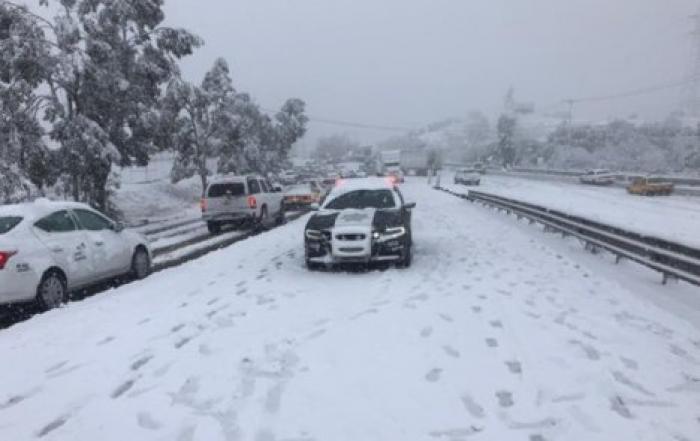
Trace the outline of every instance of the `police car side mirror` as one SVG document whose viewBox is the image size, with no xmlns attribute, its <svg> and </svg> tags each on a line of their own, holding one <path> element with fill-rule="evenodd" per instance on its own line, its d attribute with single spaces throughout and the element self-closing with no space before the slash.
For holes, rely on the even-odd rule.
<svg viewBox="0 0 700 441">
<path fill-rule="evenodd" d="M 120 233 L 125 229 L 125 225 L 123 223 L 119 222 L 114 222 L 113 224 L 112 222 L 111 228 L 114 232 L 119 233 Z"/>
<path fill-rule="evenodd" d="M 408 203 L 404 204 L 404 208 L 410 210 L 410 209 L 414 209 L 416 207 L 416 203 L 414 202 L 410 203 Z"/>
</svg>

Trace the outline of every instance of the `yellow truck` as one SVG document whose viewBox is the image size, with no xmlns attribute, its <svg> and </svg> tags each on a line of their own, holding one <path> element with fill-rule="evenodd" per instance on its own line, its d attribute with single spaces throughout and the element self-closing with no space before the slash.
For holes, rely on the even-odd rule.
<svg viewBox="0 0 700 441">
<path fill-rule="evenodd" d="M 627 188 L 628 194 L 648 196 L 667 195 L 672 194 L 675 184 L 663 182 L 653 182 L 645 177 L 636 177 Z"/>
</svg>

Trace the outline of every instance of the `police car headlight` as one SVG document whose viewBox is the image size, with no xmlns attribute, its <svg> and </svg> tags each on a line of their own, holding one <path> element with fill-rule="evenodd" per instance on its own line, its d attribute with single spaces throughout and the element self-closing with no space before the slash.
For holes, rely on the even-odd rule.
<svg viewBox="0 0 700 441">
<path fill-rule="evenodd" d="M 406 229 L 402 226 L 396 227 L 387 228 L 383 233 L 379 234 L 378 240 L 381 242 L 392 240 L 399 238 L 405 234 L 406 234 Z"/>
<path fill-rule="evenodd" d="M 317 230 L 306 229 L 305 234 L 306 239 L 315 241 L 319 241 L 321 240 L 323 236 L 321 231 Z"/>
</svg>

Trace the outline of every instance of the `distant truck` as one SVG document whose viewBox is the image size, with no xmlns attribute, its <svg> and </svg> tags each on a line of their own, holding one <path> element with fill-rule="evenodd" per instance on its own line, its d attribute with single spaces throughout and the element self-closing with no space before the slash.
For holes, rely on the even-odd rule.
<svg viewBox="0 0 700 441">
<path fill-rule="evenodd" d="M 628 193 L 635 195 L 651 196 L 662 195 L 671 195 L 674 189 L 674 184 L 663 182 L 651 182 L 647 177 L 636 177 L 633 181 L 627 188 Z"/>
<path fill-rule="evenodd" d="M 401 167 L 407 175 L 427 176 L 428 170 L 429 169 L 427 152 L 423 150 L 404 150 L 406 151 L 401 151 L 400 160 Z"/>
<path fill-rule="evenodd" d="M 380 152 L 380 156 L 381 166 L 382 172 L 385 173 L 401 171 L 401 150 L 388 150 Z"/>
</svg>

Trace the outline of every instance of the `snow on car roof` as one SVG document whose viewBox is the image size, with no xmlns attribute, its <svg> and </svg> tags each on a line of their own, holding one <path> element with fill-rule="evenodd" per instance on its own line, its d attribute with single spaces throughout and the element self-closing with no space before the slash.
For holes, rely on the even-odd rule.
<svg viewBox="0 0 700 441">
<path fill-rule="evenodd" d="M 66 209 L 89 209 L 90 207 L 82 203 L 67 201 L 53 201 L 46 199 L 37 199 L 37 201 L 17 204 L 3 205 L 0 206 L 0 216 L 19 216 L 29 220 L 38 219 L 51 213 L 57 210 Z"/>
</svg>

